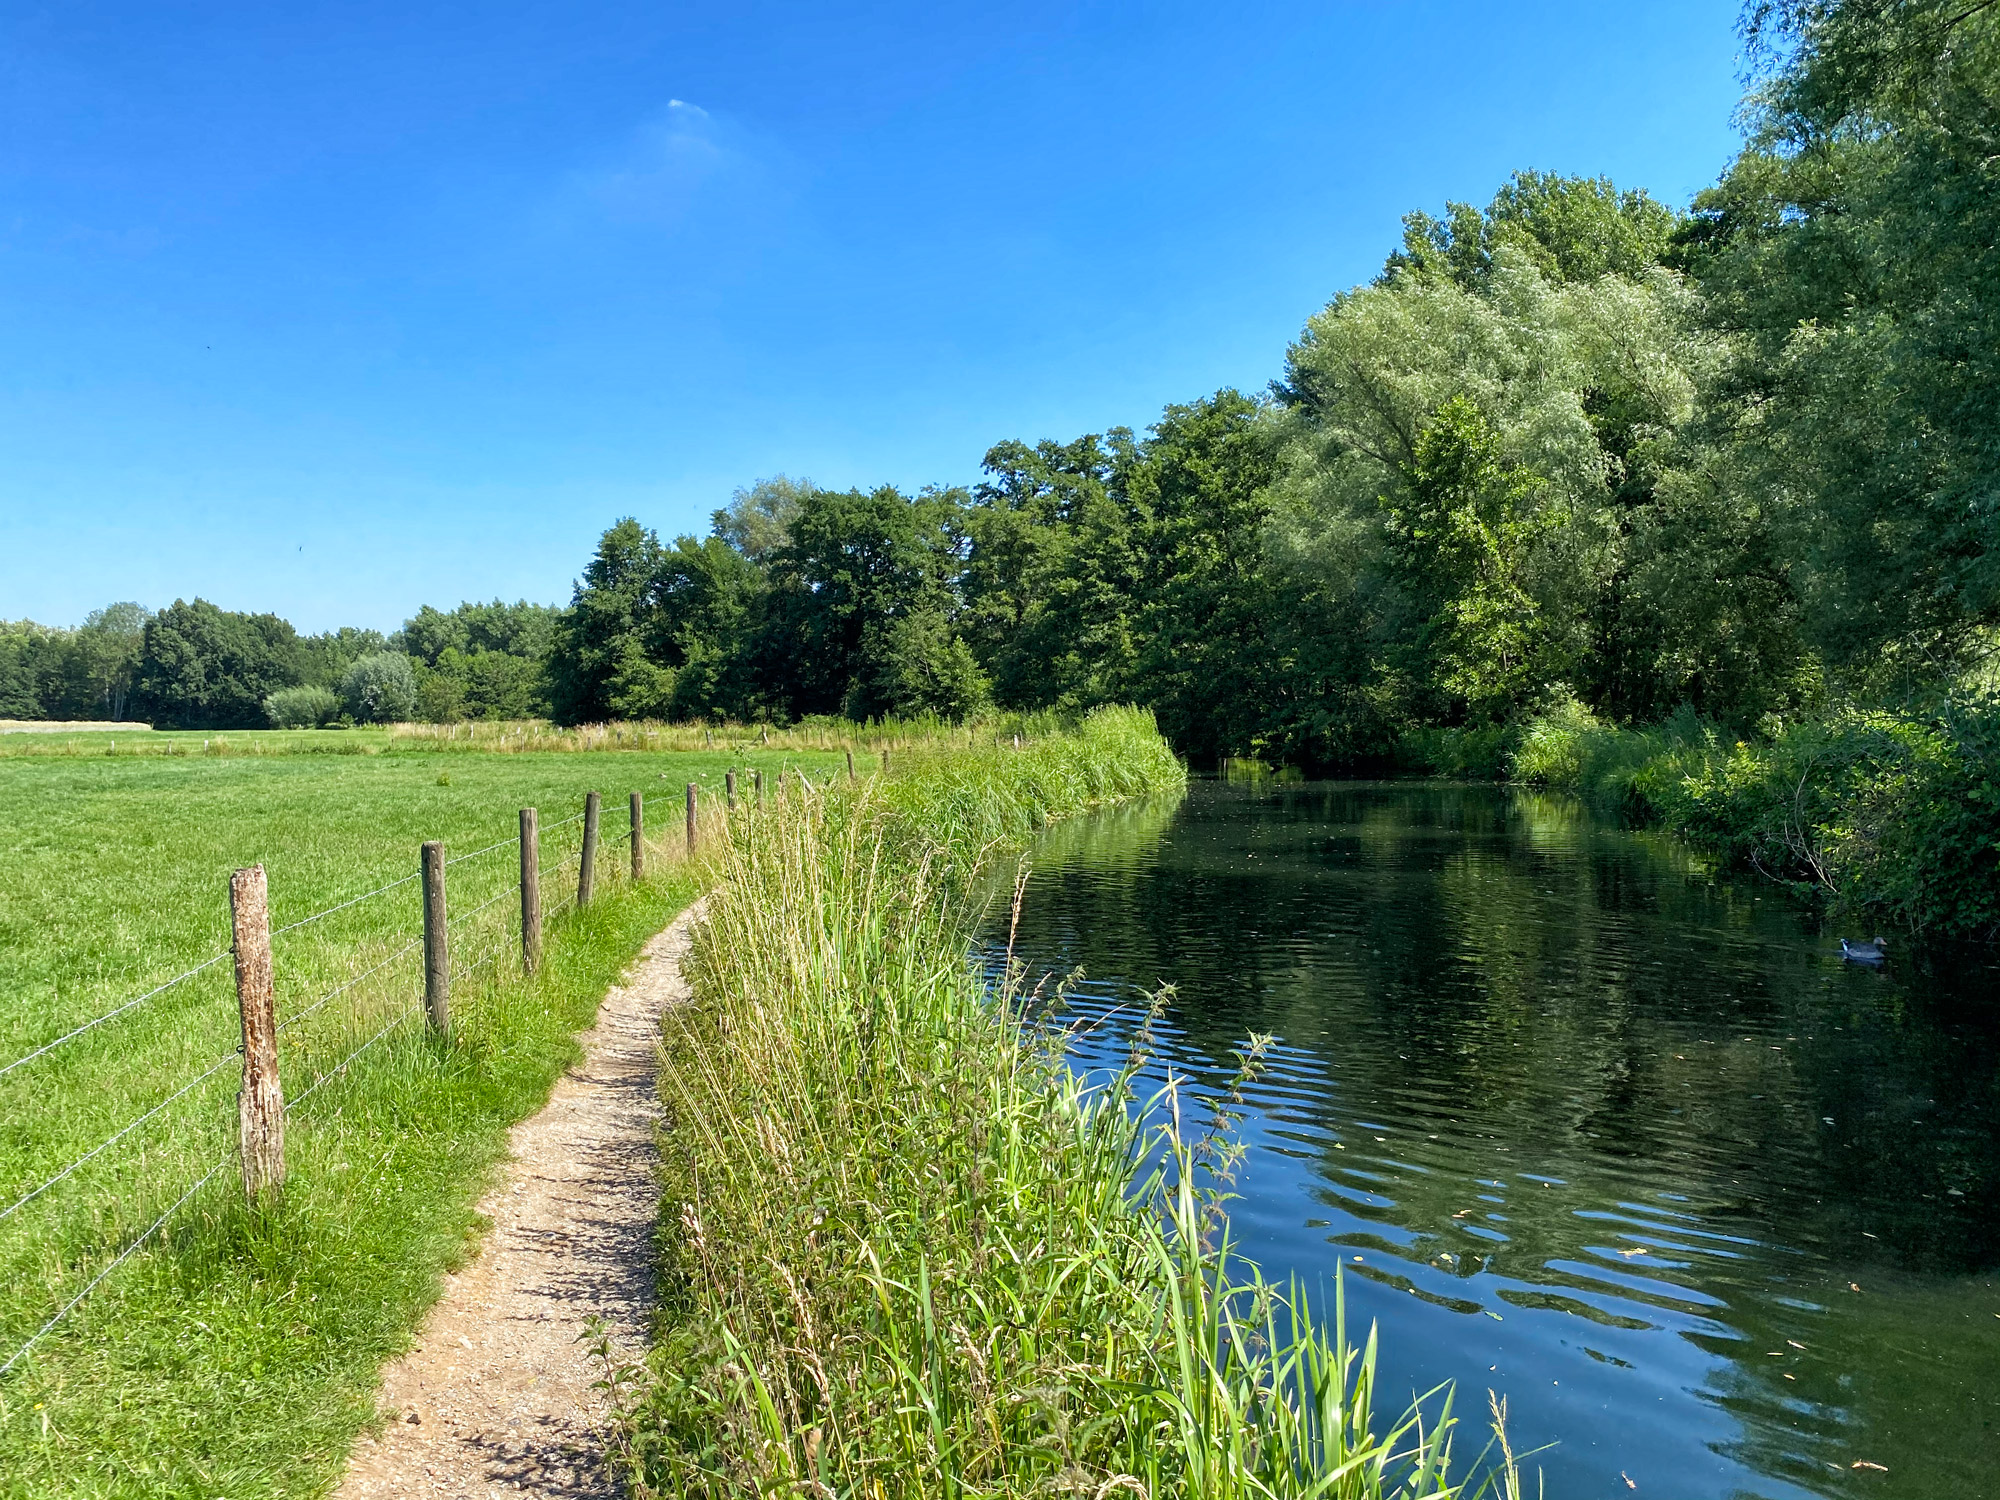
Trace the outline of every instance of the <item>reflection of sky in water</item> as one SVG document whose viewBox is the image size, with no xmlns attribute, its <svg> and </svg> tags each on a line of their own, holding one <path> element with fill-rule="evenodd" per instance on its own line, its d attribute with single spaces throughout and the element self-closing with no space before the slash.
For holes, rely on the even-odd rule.
<svg viewBox="0 0 2000 1500">
<path fill-rule="evenodd" d="M 1183 803 L 1117 809 L 1052 830 L 1037 847 L 1016 946 L 1032 974 L 1082 964 L 1088 976 L 1070 998 L 1084 1066 L 1120 1062 L 1139 1011 L 1133 988 L 1175 983 L 1158 1060 L 1213 1093 L 1251 1030 L 1280 1039 L 1251 1091 L 1233 1221 L 1242 1246 L 1274 1276 L 1328 1288 L 1336 1260 L 1346 1268 L 1350 1315 L 1382 1324 L 1384 1392 L 1406 1394 L 1457 1379 L 1460 1415 L 1477 1426 L 1489 1386 L 1507 1398 L 1516 1442 L 1541 1445 L 1551 1495 L 1674 1495 L 2000 1495 L 2000 983 L 1991 969 L 1904 965 L 1883 974 L 1842 965 L 1812 920 L 1770 887 L 1707 883 L 1661 842 L 1598 826 L 1567 802 L 1489 789 L 1413 785 L 1226 788 L 1206 784 Z"/>
</svg>

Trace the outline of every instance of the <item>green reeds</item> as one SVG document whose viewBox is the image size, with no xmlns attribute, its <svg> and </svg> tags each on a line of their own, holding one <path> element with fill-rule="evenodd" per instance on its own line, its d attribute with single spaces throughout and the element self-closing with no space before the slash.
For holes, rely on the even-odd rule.
<svg viewBox="0 0 2000 1500">
<path fill-rule="evenodd" d="M 636 1495 L 937 1496 L 1438 1497 L 1462 1494 L 1449 1477 L 1453 1423 L 1447 1396 L 1384 1425 L 1374 1414 L 1374 1343 L 1349 1344 L 1336 1282 L 1334 1328 L 1325 1332 L 1296 1288 L 1280 1293 L 1233 1258 L 1219 1204 L 1230 1153 L 1214 1137 L 1190 1142 L 1132 1095 L 1140 1055 L 1111 1087 L 1090 1089 L 1064 1065 L 1062 1033 L 1037 1023 L 1011 982 L 995 997 L 971 965 L 959 895 L 978 855 L 1033 824 L 1114 797 L 1178 787 L 1182 774 L 1145 717 L 1119 712 L 1025 745 L 913 761 L 898 779 L 853 790 L 794 786 L 782 805 L 738 817 L 689 963 L 696 1001 L 667 1018 L 660 1335 L 646 1371 L 628 1389 L 620 1435 Z"/>
</svg>

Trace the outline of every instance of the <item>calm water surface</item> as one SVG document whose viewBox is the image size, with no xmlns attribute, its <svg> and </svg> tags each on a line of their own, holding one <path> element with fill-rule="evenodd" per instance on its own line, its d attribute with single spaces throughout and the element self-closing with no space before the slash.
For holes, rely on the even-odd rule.
<svg viewBox="0 0 2000 1500">
<path fill-rule="evenodd" d="M 1053 829 L 1037 846 L 1016 943 L 1031 971 L 1086 968 L 1073 1010 L 1101 1020 L 1081 1041 L 1085 1063 L 1122 1059 L 1135 987 L 1177 985 L 1159 1065 L 1216 1088 L 1248 1032 L 1277 1035 L 1271 1066 L 1252 1089 L 1233 1220 L 1244 1247 L 1272 1275 L 1326 1288 L 1342 1264 L 1351 1316 L 1380 1323 L 1386 1393 L 1401 1399 L 1450 1378 L 1474 1426 L 1490 1388 L 1506 1398 L 1517 1446 L 1537 1447 L 1551 1496 L 2000 1496 L 2000 972 L 1976 964 L 1849 967 L 1814 918 L 1768 885 L 1711 883 L 1666 843 L 1604 825 L 1570 802 L 1498 789 L 1413 784 L 1197 785 L 1184 800 L 1117 809 Z"/>
</svg>

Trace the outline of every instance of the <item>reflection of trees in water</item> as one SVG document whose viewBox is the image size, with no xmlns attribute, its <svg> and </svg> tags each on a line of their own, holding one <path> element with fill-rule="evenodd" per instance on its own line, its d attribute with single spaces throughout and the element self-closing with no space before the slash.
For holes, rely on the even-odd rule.
<svg viewBox="0 0 2000 1500">
<path fill-rule="evenodd" d="M 1867 1297 L 1845 1289 L 1879 1277 L 1985 1274 L 2000 1265 L 2000 1058 L 1991 975 L 1920 990 L 1826 964 L 1798 942 L 1803 917 L 1780 901 L 1707 885 L 1672 847 L 1601 826 L 1572 801 L 1478 788 L 1313 786 L 1256 798 L 1199 790 L 1173 819 L 1079 820 L 1042 845 L 1023 914 L 1024 954 L 1140 985 L 1175 981 L 1179 1064 L 1220 1073 L 1247 1031 L 1273 1031 L 1285 1041 L 1285 1133 L 1311 1150 L 1322 1193 L 1367 1244 L 1463 1277 L 1485 1269 L 1519 1284 L 1510 1301 L 1551 1301 L 1611 1329 L 1636 1322 L 1677 1329 L 1724 1361 L 1710 1395 L 1746 1424 L 1743 1457 L 1762 1471 L 1825 1485 L 1829 1452 L 1855 1452 L 1856 1430 L 1919 1434 L 1949 1406 L 1926 1359 L 2000 1376 L 2000 1318 L 1974 1331 L 1952 1294 Z M 1636 1213 L 1673 1233 L 1617 1222 L 1621 1203 L 1659 1207 L 1667 1194 L 1680 1221 Z M 1504 1213 L 1504 1244 L 1467 1233 Z M 1672 1295 L 1680 1286 L 1720 1303 L 1702 1313 Z M 1393 1127 L 1380 1146 L 1356 1117 Z M 1652 1238 L 1646 1256 L 1617 1256 Z"/>
</svg>

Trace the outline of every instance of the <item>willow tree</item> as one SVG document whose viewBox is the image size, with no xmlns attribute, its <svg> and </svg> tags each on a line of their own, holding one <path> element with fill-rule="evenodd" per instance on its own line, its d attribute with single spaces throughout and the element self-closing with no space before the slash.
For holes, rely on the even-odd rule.
<svg viewBox="0 0 2000 1500">
<path fill-rule="evenodd" d="M 1738 348 L 1730 395 L 1736 427 L 1729 459 L 1782 521 L 1814 640 L 1857 681 L 1882 686 L 1945 673 L 1985 646 L 2000 620 L 2000 197 L 1992 175 L 2000 153 L 2000 10 L 1989 0 L 1761 0 L 1747 14 L 1747 31 L 1765 73 L 1750 101 L 1751 138 L 1723 181 L 1698 199 L 1693 262 L 1714 318 Z"/>
<path fill-rule="evenodd" d="M 1739 719 L 1795 696 L 1802 673 L 1788 582 L 1755 499 L 1727 481 L 1699 419 L 1702 393 L 1722 364 L 1723 341 L 1703 327 L 1696 295 L 1678 272 L 1645 257 L 1666 246 L 1658 204 L 1591 183 L 1558 214 L 1524 215 L 1503 195 L 1483 218 L 1420 223 L 1379 280 L 1335 298 L 1292 347 L 1281 387 L 1286 458 L 1271 537 L 1276 563 L 1357 605 L 1374 640 L 1375 695 L 1395 717 L 1422 723 L 1494 722 L 1570 694 L 1621 720 L 1656 718 L 1681 704 Z M 1621 240 L 1603 220 L 1629 213 L 1638 221 Z"/>
</svg>

